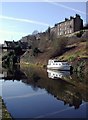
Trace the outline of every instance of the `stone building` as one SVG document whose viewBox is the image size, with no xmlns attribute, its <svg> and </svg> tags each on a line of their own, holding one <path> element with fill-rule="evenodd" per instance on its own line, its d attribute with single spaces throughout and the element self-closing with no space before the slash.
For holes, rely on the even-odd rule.
<svg viewBox="0 0 88 120">
<path fill-rule="evenodd" d="M 57 37 L 61 35 L 65 35 L 70 34 L 74 32 L 79 31 L 83 29 L 83 21 L 80 17 L 80 15 L 76 14 L 76 16 L 74 17 L 70 16 L 70 19 L 65 18 L 65 21 L 55 24 L 56 25 L 52 28 L 51 29 L 51 33 L 54 32 L 57 36 Z"/>
<path fill-rule="evenodd" d="M 13 41 L 4 41 L 3 47 L 6 47 L 11 48 L 9 47 L 13 48 L 15 48 L 13 47 L 19 43 L 17 41 L 16 43 L 13 39 Z M 13 51 L 13 49 L 9 49 L 6 48 L 2 50 L 6 52 L 8 51 L 9 53 L 9 51 Z"/>
<path fill-rule="evenodd" d="M 7 52 L 14 51 L 14 48 L 17 46 L 19 46 L 23 49 L 21 50 L 26 50 L 28 47 L 28 43 L 23 41 L 17 41 L 17 42 L 13 40 L 14 41 L 4 41 L 3 47 L 4 47 L 3 51 Z M 11 48 L 11 49 L 10 50 L 10 48 Z"/>
</svg>

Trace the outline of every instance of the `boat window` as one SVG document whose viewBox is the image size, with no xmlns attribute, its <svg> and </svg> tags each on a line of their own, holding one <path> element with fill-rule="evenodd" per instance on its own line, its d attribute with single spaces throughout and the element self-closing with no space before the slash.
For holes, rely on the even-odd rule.
<svg viewBox="0 0 88 120">
<path fill-rule="evenodd" d="M 56 62 L 60 62 L 57 60 L 53 61 Z"/>
<path fill-rule="evenodd" d="M 48 76 L 51 76 L 51 73 L 49 71 Z"/>
<path fill-rule="evenodd" d="M 51 65 L 51 62 L 47 63 L 50 65 Z"/>
<path fill-rule="evenodd" d="M 69 63 L 62 63 L 63 65 L 67 65 Z"/>
</svg>

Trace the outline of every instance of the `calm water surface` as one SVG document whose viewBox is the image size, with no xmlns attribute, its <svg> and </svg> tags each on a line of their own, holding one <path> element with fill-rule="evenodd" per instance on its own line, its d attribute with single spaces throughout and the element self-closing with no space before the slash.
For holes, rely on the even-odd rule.
<svg viewBox="0 0 88 120">
<path fill-rule="evenodd" d="M 17 69 L 12 68 L 14 69 L 4 70 L 3 69 L 3 73 L 5 73 L 8 75 L 1 78 L 3 79 L 0 79 L 0 85 L 2 85 L 2 96 L 6 105 L 8 110 L 14 119 L 19 118 L 86 118 L 87 112 L 87 106 L 88 98 L 86 90 L 88 86 L 87 85 L 86 80 L 83 80 L 82 76 L 77 76 L 72 74 L 72 75 L 68 72 L 51 71 L 49 70 L 37 68 L 15 68 Z"/>
</svg>

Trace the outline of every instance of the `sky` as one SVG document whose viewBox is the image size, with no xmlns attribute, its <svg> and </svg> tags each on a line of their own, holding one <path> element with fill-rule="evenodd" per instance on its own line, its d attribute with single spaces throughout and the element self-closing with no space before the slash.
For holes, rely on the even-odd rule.
<svg viewBox="0 0 88 120">
<path fill-rule="evenodd" d="M 57 23 L 64 21 L 65 18 L 70 18 L 70 16 L 75 16 L 75 14 L 79 14 L 83 20 L 84 24 L 86 23 L 86 2 L 50 2 L 47 0 L 44 2 L 0 2 L 0 43 L 4 43 L 5 40 L 12 41 L 10 40 L 15 40 L 15 41 L 19 40 L 23 37 L 27 35 L 32 34 L 34 30 L 38 30 L 40 32 L 46 31 L 50 25 L 50 27 L 52 27 Z"/>
</svg>

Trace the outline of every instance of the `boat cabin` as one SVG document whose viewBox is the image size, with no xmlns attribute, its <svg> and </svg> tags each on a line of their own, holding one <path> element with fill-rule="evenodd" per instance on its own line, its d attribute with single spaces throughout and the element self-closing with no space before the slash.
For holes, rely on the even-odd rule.
<svg viewBox="0 0 88 120">
<path fill-rule="evenodd" d="M 60 66 L 64 65 L 62 66 L 66 65 L 64 66 L 69 65 L 68 62 L 62 62 L 58 60 L 55 59 L 53 60 L 50 59 L 48 62 L 48 65 L 62 65 Z"/>
</svg>

